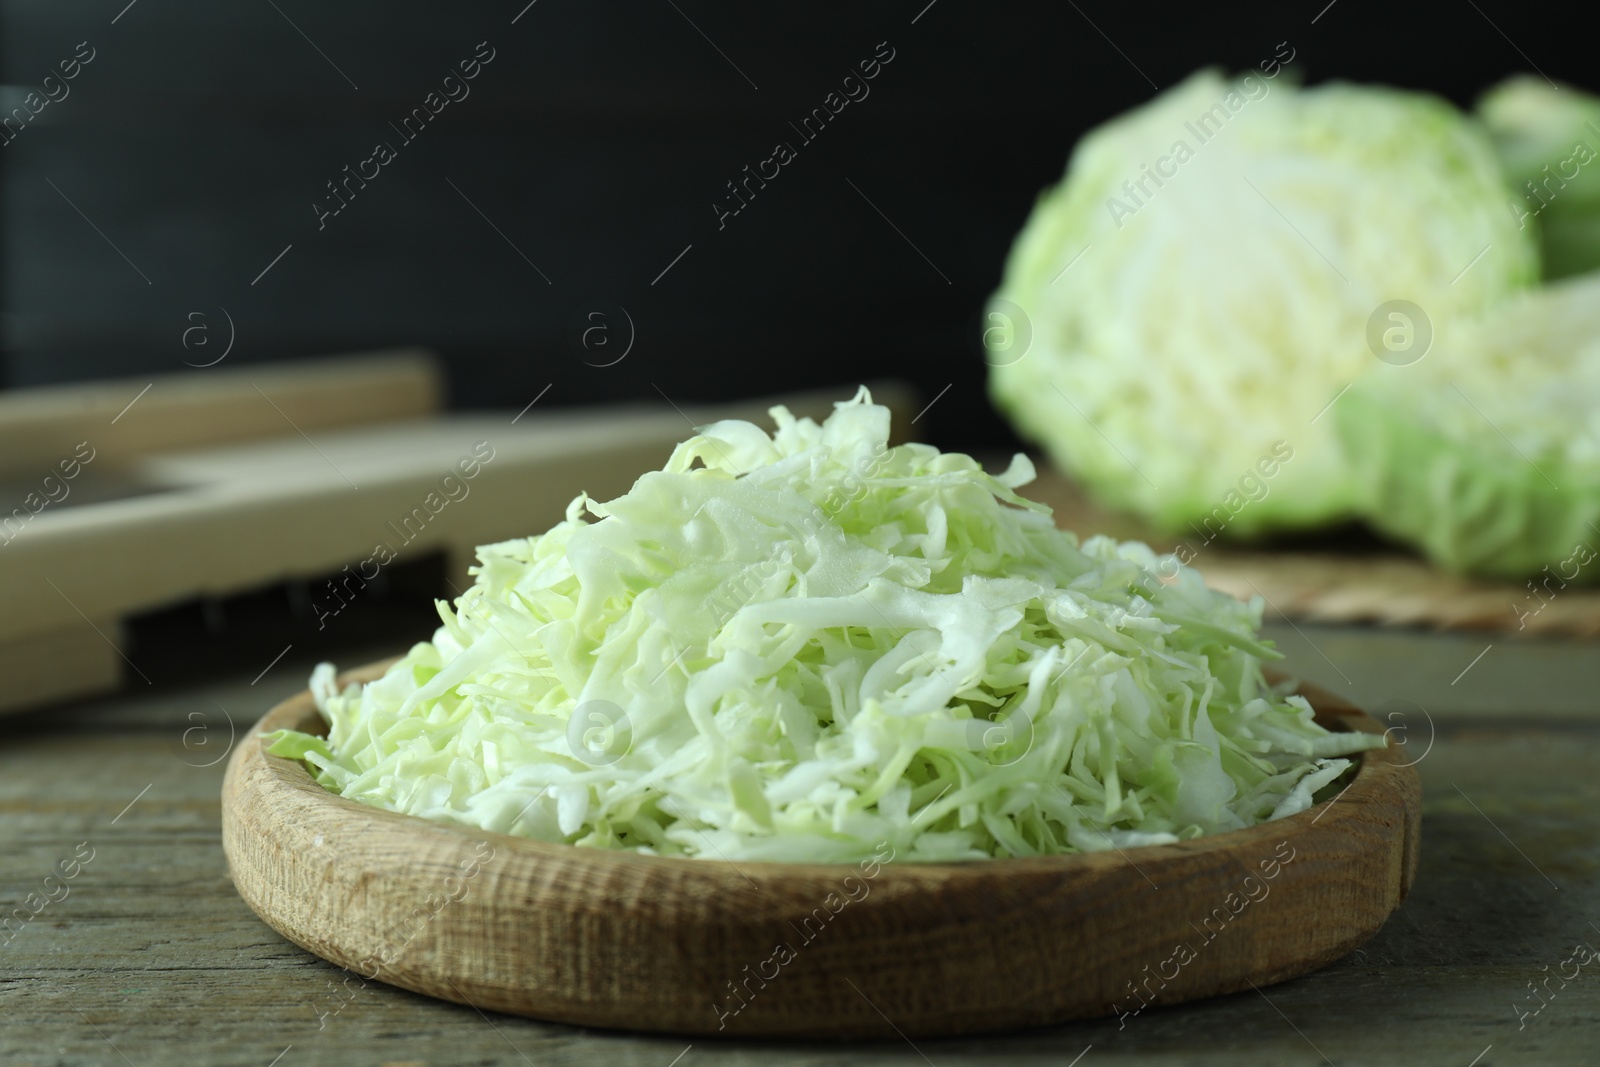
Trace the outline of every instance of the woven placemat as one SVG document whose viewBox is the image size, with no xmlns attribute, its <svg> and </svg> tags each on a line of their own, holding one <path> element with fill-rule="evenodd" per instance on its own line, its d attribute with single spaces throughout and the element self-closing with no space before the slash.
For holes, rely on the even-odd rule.
<svg viewBox="0 0 1600 1067">
<path fill-rule="evenodd" d="M 1242 598 L 1260 595 L 1268 602 L 1268 619 L 1278 614 L 1292 620 L 1341 623 L 1370 622 L 1441 629 L 1586 637 L 1600 635 L 1600 588 L 1561 587 L 1557 579 L 1537 592 L 1526 582 L 1468 579 L 1438 570 L 1420 558 L 1393 547 L 1333 542 L 1323 545 L 1260 548 L 1216 542 L 1200 547 L 1192 561 L 1210 586 Z M 1080 488 L 1039 460 L 1039 478 L 1021 492 L 1053 507 L 1058 525 L 1086 537 L 1096 533 L 1143 541 L 1159 551 L 1174 550 L 1178 541 L 1152 532 L 1135 518 L 1103 509 L 1088 499 Z"/>
</svg>

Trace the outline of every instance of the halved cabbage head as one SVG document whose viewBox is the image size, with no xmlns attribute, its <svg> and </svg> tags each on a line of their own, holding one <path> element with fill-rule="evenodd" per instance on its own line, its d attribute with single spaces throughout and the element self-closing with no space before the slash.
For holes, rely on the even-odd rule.
<svg viewBox="0 0 1600 1067">
<path fill-rule="evenodd" d="M 304 759 L 328 789 L 378 807 L 547 841 L 707 859 L 844 862 L 884 853 L 919 862 L 1044 854 L 1167 843 L 1299 812 L 1350 764 L 1340 756 L 1385 745 L 1383 736 L 1323 730 L 1304 699 L 1263 683 L 1261 659 L 1276 655 L 1257 638 L 1261 609 L 1207 589 L 1197 573 L 1139 544 L 1077 539 L 1053 526 L 1048 509 L 1015 493 L 1034 473 L 1023 455 L 994 477 L 971 458 L 915 443 L 889 448 L 889 414 L 863 391 L 820 424 L 774 407 L 775 434 L 738 420 L 713 423 L 676 449 L 664 470 L 643 475 L 626 495 L 603 504 L 581 497 L 548 533 L 481 547 L 474 585 L 440 612 L 443 626 L 371 684 L 339 690 L 326 663 L 311 678 L 329 735 L 279 734 L 271 751 Z"/>
<path fill-rule="evenodd" d="M 1413 92 L 1330 83 L 1305 91 L 1252 74 L 1231 82 L 1207 70 L 1088 134 L 1078 143 L 1061 184 L 1043 194 L 1013 248 L 990 312 L 991 394 L 1020 430 L 1103 500 L 1176 531 L 1211 514 L 1277 446 L 1293 452 L 1264 495 L 1231 517 L 1229 535 L 1324 523 L 1349 516 L 1359 495 L 1323 410 L 1345 386 L 1381 366 L 1367 340 L 1369 321 L 1381 305 L 1400 299 L 1421 307 L 1436 329 L 1497 302 L 1536 279 L 1535 242 L 1506 208 L 1510 195 L 1485 134 L 1446 102 Z"/>
<path fill-rule="evenodd" d="M 1478 103 L 1478 113 L 1489 130 L 1513 188 L 1507 208 L 1519 225 L 1539 233 L 1544 277 L 1554 279 L 1600 269 L 1600 98 L 1568 86 L 1555 86 L 1541 77 L 1520 74 L 1495 86 Z"/>
<path fill-rule="evenodd" d="M 1480 322 L 1440 336 L 1431 355 L 1412 366 L 1387 366 L 1349 391 L 1334 408 L 1349 460 L 1367 494 L 1361 508 L 1371 526 L 1418 547 L 1445 569 L 1521 579 L 1549 570 L 1563 582 L 1600 579 L 1600 566 L 1584 567 L 1600 545 L 1600 275 L 1599 271 L 1534 290 L 1487 314 Z"/>
</svg>

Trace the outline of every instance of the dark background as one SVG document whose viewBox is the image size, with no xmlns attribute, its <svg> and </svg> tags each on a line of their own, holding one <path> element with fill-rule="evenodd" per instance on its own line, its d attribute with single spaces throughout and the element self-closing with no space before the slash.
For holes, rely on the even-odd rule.
<svg viewBox="0 0 1600 1067">
<path fill-rule="evenodd" d="M 1594 41 L 1546 9 L 1496 0 L 1417 6 L 1347 0 L 1245 5 L 1069 3 L 1003 6 L 944 0 L 865 5 L 575 2 L 312 4 L 305 0 L 28 2 L 0 3 L 0 65 L 7 112 L 85 40 L 96 58 L 0 155 L 4 268 L 0 379 L 6 386 L 182 370 L 221 351 L 185 351 L 182 331 L 203 321 L 220 342 L 225 307 L 237 330 L 230 365 L 400 344 L 426 344 L 445 356 L 455 405 L 521 407 L 550 382 L 549 405 L 668 395 L 680 403 L 901 375 L 930 399 L 949 383 L 958 402 L 934 407 L 918 435 L 962 450 L 1007 444 L 1009 434 L 981 397 L 984 365 L 973 348 L 978 312 L 1039 189 L 1056 180 L 1078 135 L 1205 65 L 1250 68 L 1287 40 L 1307 82 L 1337 77 L 1430 89 L 1465 105 L 1504 74 L 1532 69 L 1594 89 Z M 896 51 L 869 90 L 804 147 L 790 129 L 884 40 Z M 484 40 L 496 51 L 471 88 L 404 147 L 391 128 Z M 576 345 L 571 324 L 593 300 L 626 308 L 637 342 L 622 363 Z M 312 204 L 382 139 L 400 154 L 320 233 Z M 783 139 L 800 155 L 721 231 L 711 204 Z"/>
</svg>

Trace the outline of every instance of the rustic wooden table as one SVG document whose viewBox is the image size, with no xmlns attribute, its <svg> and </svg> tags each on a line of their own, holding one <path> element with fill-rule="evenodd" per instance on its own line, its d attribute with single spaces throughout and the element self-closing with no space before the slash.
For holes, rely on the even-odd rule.
<svg viewBox="0 0 1600 1067">
<path fill-rule="evenodd" d="M 908 1042 L 886 1020 L 880 1044 L 770 1045 L 599 1032 L 480 1013 L 373 983 L 354 996 L 338 992 L 344 973 L 281 938 L 253 915 L 233 892 L 220 847 L 218 799 L 225 752 L 269 705 L 303 686 L 312 661 L 290 654 L 255 681 L 244 677 L 125 694 L 0 720 L 0 904 L 18 917 L 0 932 L 0 1063 L 164 1065 L 538 1064 L 701 1065 L 973 1064 L 1356 1065 L 1594 1064 L 1600 1059 L 1600 965 L 1574 948 L 1600 945 L 1600 663 L 1594 644 L 1304 626 L 1271 628 L 1293 671 L 1386 714 L 1417 759 L 1426 794 L 1421 871 L 1411 898 L 1368 945 L 1317 974 L 1264 990 L 1112 1020 L 970 1039 Z M 340 653 L 346 666 L 398 650 L 392 647 Z"/>
</svg>

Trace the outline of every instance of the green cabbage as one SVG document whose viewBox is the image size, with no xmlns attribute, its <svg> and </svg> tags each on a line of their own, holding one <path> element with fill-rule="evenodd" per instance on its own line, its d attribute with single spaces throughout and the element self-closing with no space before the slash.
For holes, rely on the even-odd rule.
<svg viewBox="0 0 1600 1067">
<path fill-rule="evenodd" d="M 1367 340 L 1369 321 L 1387 301 L 1410 300 L 1439 332 L 1537 280 L 1535 240 L 1506 207 L 1510 194 L 1486 135 L 1445 101 L 1399 90 L 1334 83 L 1303 91 L 1253 74 L 1231 82 L 1208 70 L 1086 135 L 1076 147 L 1062 183 L 1043 194 L 1013 248 L 990 312 L 990 393 L 1019 429 L 1100 498 L 1175 532 L 1215 514 L 1223 502 L 1230 536 L 1348 518 L 1362 497 L 1323 411 L 1347 385 L 1382 368 Z M 1238 488 L 1259 489 L 1258 469 L 1279 447 L 1294 455 L 1245 506 Z"/>
<path fill-rule="evenodd" d="M 1054 527 L 1048 509 L 1015 493 L 1034 473 L 1023 455 L 994 477 L 971 458 L 915 443 L 889 448 L 889 414 L 863 391 L 820 424 L 774 407 L 775 434 L 738 420 L 709 424 L 621 497 L 602 504 L 581 496 L 546 534 L 480 547 L 474 585 L 441 612 L 442 626 L 372 683 L 340 690 L 327 663 L 312 675 L 312 692 L 329 725 L 327 739 L 279 732 L 270 750 L 307 761 L 322 784 L 348 798 L 392 810 L 552 842 L 710 859 L 824 862 L 860 861 L 887 842 L 902 859 L 930 861 L 1088 851 L 1176 841 L 1296 813 L 1351 764 L 1340 756 L 1385 745 L 1383 737 L 1321 729 L 1304 699 L 1263 683 L 1260 661 L 1276 654 L 1257 637 L 1261 608 L 1206 589 L 1198 574 L 1140 544 L 1076 538 Z"/>
<path fill-rule="evenodd" d="M 1510 78 L 1490 90 L 1478 104 L 1478 113 L 1489 130 L 1513 188 L 1507 208 L 1519 225 L 1539 232 L 1544 276 L 1553 280 L 1600 268 L 1600 98 L 1567 86 L 1556 87 L 1541 77 L 1526 75 Z"/>
<path fill-rule="evenodd" d="M 1600 271 L 1528 292 L 1438 340 L 1439 352 L 1412 366 L 1383 368 L 1340 400 L 1335 413 L 1343 445 L 1365 491 L 1362 510 L 1374 528 L 1421 548 L 1434 562 L 1448 569 L 1506 578 L 1526 578 L 1546 570 L 1562 584 L 1600 580 L 1600 567 L 1586 567 L 1600 541 Z"/>
</svg>

